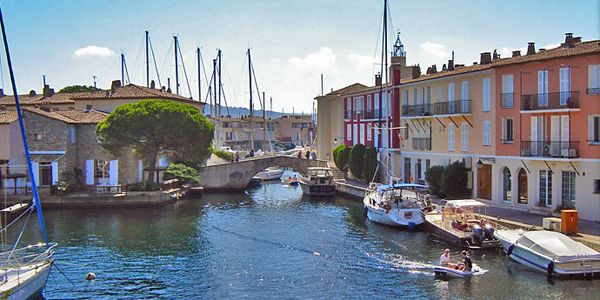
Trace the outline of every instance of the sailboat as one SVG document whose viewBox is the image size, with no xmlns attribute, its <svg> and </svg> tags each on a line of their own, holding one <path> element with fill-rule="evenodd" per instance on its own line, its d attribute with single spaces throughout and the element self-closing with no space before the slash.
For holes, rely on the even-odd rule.
<svg viewBox="0 0 600 300">
<path fill-rule="evenodd" d="M 32 213 L 36 211 L 44 242 L 23 247 L 18 247 L 25 228 L 22 229 L 13 245 L 2 245 L 2 251 L 0 255 L 0 298 L 5 299 L 34 299 L 41 295 L 45 287 L 53 262 L 53 255 L 57 244 L 49 244 L 47 235 L 39 196 L 33 172 L 31 159 L 26 137 L 24 123 L 17 91 L 8 44 L 2 12 L 0 7 L 0 23 L 9 72 L 12 86 L 24 150 L 27 163 L 28 173 L 31 180 L 31 186 L 33 197 L 33 205 L 25 211 L 21 215 L 1 229 L 4 234 L 14 226 L 20 219 L 25 218 L 25 226 Z"/>
</svg>

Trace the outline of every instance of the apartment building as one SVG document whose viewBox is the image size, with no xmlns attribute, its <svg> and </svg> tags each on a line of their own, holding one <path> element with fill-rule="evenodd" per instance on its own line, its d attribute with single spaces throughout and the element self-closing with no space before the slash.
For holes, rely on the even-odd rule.
<svg viewBox="0 0 600 300">
<path fill-rule="evenodd" d="M 250 149 L 251 145 L 251 137 L 253 138 L 255 149 L 262 149 L 269 150 L 268 143 L 274 141 L 275 133 L 275 122 L 268 118 L 266 120 L 261 117 L 256 117 L 252 118 L 253 130 L 250 126 L 250 118 L 247 116 L 236 117 L 226 116 L 218 119 L 210 118 L 211 122 L 215 125 L 215 132 L 214 143 L 217 145 L 228 146 L 235 150 L 241 150 Z"/>
<path fill-rule="evenodd" d="M 285 147 L 304 146 L 310 145 L 314 142 L 315 136 L 315 127 L 311 115 L 284 115 L 273 120 L 275 126 L 275 141 L 280 144 L 287 146 Z"/>
</svg>

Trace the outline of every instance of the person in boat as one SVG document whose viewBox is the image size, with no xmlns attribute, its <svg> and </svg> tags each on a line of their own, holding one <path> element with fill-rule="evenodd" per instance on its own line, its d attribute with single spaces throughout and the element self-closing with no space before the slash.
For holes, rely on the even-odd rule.
<svg viewBox="0 0 600 300">
<path fill-rule="evenodd" d="M 296 182 L 298 180 L 296 175 L 294 175 L 293 178 L 293 182 Z"/>
<path fill-rule="evenodd" d="M 450 249 L 445 249 L 441 256 L 440 257 L 440 262 L 439 262 L 441 266 L 451 267 L 450 258 Z"/>
<path fill-rule="evenodd" d="M 310 159 L 310 150 L 307 150 L 305 154 L 305 158 L 308 159 Z"/>
<path fill-rule="evenodd" d="M 467 250 L 463 250 L 461 253 L 461 254 L 463 258 L 463 263 L 459 264 L 459 270 L 464 271 L 471 271 L 472 269 L 472 261 L 469 255 Z"/>
<path fill-rule="evenodd" d="M 239 162 L 240 156 L 239 152 L 236 152 L 235 155 L 235 161 L 238 162 Z"/>
</svg>

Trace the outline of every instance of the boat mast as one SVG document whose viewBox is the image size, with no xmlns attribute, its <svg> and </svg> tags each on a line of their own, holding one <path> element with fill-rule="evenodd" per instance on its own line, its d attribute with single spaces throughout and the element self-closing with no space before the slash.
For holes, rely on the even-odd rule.
<svg viewBox="0 0 600 300">
<path fill-rule="evenodd" d="M 249 100 L 250 104 L 250 114 L 249 118 L 250 132 L 249 131 L 250 139 L 250 148 L 254 150 L 254 138 L 253 133 L 254 129 L 253 122 L 253 108 L 252 77 L 252 69 L 251 56 L 251 52 L 249 48 L 248 48 L 247 52 L 248 56 L 248 61 L 249 83 L 249 88 L 250 96 Z"/>
<path fill-rule="evenodd" d="M 221 88 L 222 84 L 221 77 L 221 62 L 222 54 L 221 49 L 218 49 L 217 57 L 218 61 L 218 85 L 216 88 L 218 91 L 218 115 L 220 119 L 222 113 L 221 110 Z"/>
<path fill-rule="evenodd" d="M 176 89 L 176 94 L 179 95 L 179 85 L 178 66 L 178 43 L 177 36 L 174 36 L 174 47 L 175 65 L 175 77 L 176 83 L 175 81 Z"/>
<path fill-rule="evenodd" d="M 201 91 L 201 54 L 199 46 L 197 49 L 197 63 L 198 81 L 198 98 L 199 102 L 202 102 Z"/>
<path fill-rule="evenodd" d="M 43 239 L 47 248 L 49 247 L 48 243 L 49 243 L 44 219 L 36 182 L 33 172 L 32 164 L 26 135 L 24 122 L 17 89 L 13 70 L 5 28 L 2 11 L 0 7 L 0 25 L 2 29 L 2 34 L 5 51 L 11 82 L 13 92 L 15 100 L 15 104 L 19 123 L 21 136 L 28 168 L 28 173 L 30 178 L 33 197 L 33 200 L 37 214 Z"/>
<path fill-rule="evenodd" d="M 388 71 L 387 48 L 388 44 L 387 37 L 387 9 L 388 7 L 387 0 L 384 0 L 383 30 L 382 41 L 382 54 L 381 75 L 385 74 L 385 77 L 381 84 L 384 85 L 385 83 L 386 113 L 386 132 L 387 130 L 386 139 L 386 176 L 389 177 L 390 168 L 389 167 L 389 161 L 390 155 L 389 151 L 390 145 L 390 137 L 392 132 L 390 128 L 389 120 L 390 106 L 388 87 Z M 382 106 L 380 106 L 380 113 L 381 115 Z M 380 102 L 381 100 L 381 94 L 380 96 Z"/>
<path fill-rule="evenodd" d="M 149 71 L 150 73 L 149 64 L 149 32 L 147 31 L 145 31 L 145 46 L 146 64 L 146 72 L 147 86 L 149 89 L 150 85 L 150 76 Z"/>
<path fill-rule="evenodd" d="M 263 95 L 262 99 L 261 104 L 262 102 L 263 123 L 263 152 L 266 152 L 266 144 L 265 146 L 267 139 L 267 132 L 266 113 L 266 102 L 265 93 L 263 90 L 262 97 Z"/>
</svg>

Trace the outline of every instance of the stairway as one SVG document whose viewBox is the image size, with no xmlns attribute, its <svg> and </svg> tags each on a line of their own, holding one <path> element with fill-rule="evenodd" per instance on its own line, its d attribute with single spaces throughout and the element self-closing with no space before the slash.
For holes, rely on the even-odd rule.
<svg viewBox="0 0 600 300">
<path fill-rule="evenodd" d="M 343 172 L 336 167 L 334 162 L 332 161 L 328 161 L 327 164 L 330 169 L 331 169 L 333 176 L 335 182 L 345 181 L 345 179 L 344 172 Z"/>
</svg>

